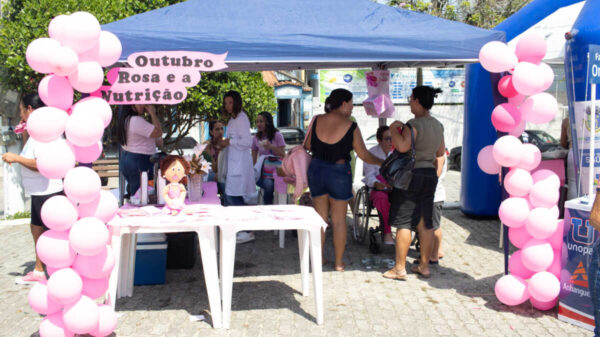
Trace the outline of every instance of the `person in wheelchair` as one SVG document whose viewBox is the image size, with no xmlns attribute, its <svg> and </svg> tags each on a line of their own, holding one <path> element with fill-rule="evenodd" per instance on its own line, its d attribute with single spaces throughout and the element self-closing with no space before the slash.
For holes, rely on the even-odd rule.
<svg viewBox="0 0 600 337">
<path fill-rule="evenodd" d="M 364 162 L 363 167 L 364 177 L 362 181 L 368 186 L 370 193 L 370 201 L 380 214 L 384 225 L 384 244 L 390 245 L 394 245 L 394 241 L 392 236 L 391 229 L 388 221 L 389 217 L 390 204 L 388 196 L 392 188 L 389 184 L 386 183 L 379 173 L 380 166 L 371 164 Z M 377 158 L 384 159 L 392 152 L 392 140 L 389 126 L 380 126 L 376 133 L 377 145 L 368 150 Z"/>
</svg>

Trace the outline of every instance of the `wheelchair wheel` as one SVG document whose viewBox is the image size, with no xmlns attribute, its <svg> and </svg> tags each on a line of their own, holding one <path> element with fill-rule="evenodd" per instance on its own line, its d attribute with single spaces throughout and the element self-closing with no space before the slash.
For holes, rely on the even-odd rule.
<svg viewBox="0 0 600 337">
<path fill-rule="evenodd" d="M 357 193 L 355 197 L 353 212 L 353 237 L 356 242 L 361 243 L 365 240 L 368 229 L 368 225 L 370 214 L 370 208 L 369 201 L 368 188 L 364 185 Z"/>
</svg>

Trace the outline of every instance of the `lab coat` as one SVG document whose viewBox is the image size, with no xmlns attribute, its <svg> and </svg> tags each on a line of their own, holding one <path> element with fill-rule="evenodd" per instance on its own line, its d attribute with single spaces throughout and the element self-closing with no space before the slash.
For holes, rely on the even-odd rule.
<svg viewBox="0 0 600 337">
<path fill-rule="evenodd" d="M 253 160 L 251 154 L 252 137 L 250 131 L 250 122 L 245 112 L 241 111 L 236 118 L 229 121 L 227 128 L 226 137 L 230 139 L 230 143 L 227 158 L 227 173 L 226 177 L 225 194 L 233 196 L 245 196 L 256 192 L 256 184 L 254 178 Z"/>
</svg>

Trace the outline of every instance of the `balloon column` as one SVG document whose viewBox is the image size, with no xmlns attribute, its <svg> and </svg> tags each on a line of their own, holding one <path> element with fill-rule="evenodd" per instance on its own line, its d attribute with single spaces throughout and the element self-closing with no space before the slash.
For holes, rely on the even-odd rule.
<svg viewBox="0 0 600 337">
<path fill-rule="evenodd" d="M 534 307 L 541 310 L 550 310 L 556 305 L 560 287 L 561 254 L 563 231 L 563 220 L 558 220 L 559 178 L 553 172 L 546 170 L 531 171 L 537 168 L 541 161 L 541 153 L 536 146 L 522 143 L 518 137 L 524 132 L 526 122 L 542 125 L 552 120 L 558 112 L 558 104 L 553 96 L 545 92 L 553 82 L 553 70 L 546 64 L 541 62 L 546 52 L 546 44 L 542 36 L 535 34 L 525 34 L 518 42 L 514 51 L 507 45 L 501 42 L 491 42 L 483 46 L 479 55 L 479 61 L 486 70 L 498 73 L 509 72 L 498 82 L 498 92 L 509 101 L 495 107 L 491 117 L 492 123 L 497 130 L 507 134 L 501 137 L 494 144 L 482 148 L 477 157 L 479 167 L 488 174 L 499 174 L 503 166 L 510 169 L 504 178 L 504 186 L 510 197 L 503 201 L 499 208 L 499 218 L 509 229 L 509 240 L 518 250 L 509 258 L 509 274 L 500 278 L 495 285 L 495 295 L 505 305 L 518 305 L 529 299 Z"/>
<path fill-rule="evenodd" d="M 73 105 L 74 89 L 84 93 L 96 91 L 102 84 L 104 75 L 102 67 L 113 65 L 121 55 L 121 42 L 110 32 L 102 31 L 99 23 L 93 15 L 85 12 L 77 12 L 70 15 L 56 16 L 48 26 L 49 38 L 39 38 L 30 43 L 26 52 L 26 59 L 31 68 L 46 75 L 38 85 L 38 94 L 47 106 L 34 111 L 28 120 L 27 131 L 36 141 L 44 143 L 45 148 L 36 160 L 40 174 L 53 179 L 64 179 L 64 191 L 67 196 L 54 196 L 45 202 L 41 210 L 42 221 L 50 229 L 39 237 L 36 248 L 38 255 L 47 267 L 50 277 L 46 283 L 39 283 L 32 287 L 28 297 L 30 306 L 38 313 L 46 316 L 39 328 L 40 337 L 73 336 L 77 334 L 90 334 L 94 336 L 108 336 L 115 328 L 118 320 L 112 307 L 95 303 L 96 299 L 104 296 L 108 288 L 108 279 L 115 262 L 115 257 L 109 244 L 109 232 L 106 224 L 115 214 L 118 208 L 118 201 L 110 192 L 102 191 L 99 176 L 89 167 L 75 167 L 76 162 L 91 163 L 99 157 L 102 151 L 101 139 L 105 127 L 110 123 L 112 112 L 108 103 L 99 97 L 86 97 Z M 67 142 L 54 142 L 64 134 Z"/>
</svg>

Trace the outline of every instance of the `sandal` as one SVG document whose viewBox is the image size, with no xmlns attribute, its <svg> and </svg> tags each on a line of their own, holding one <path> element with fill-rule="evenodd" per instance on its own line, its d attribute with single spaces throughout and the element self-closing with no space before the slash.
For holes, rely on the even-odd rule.
<svg viewBox="0 0 600 337">
<path fill-rule="evenodd" d="M 406 279 L 407 274 L 405 269 L 404 268 L 403 272 L 397 272 L 395 268 L 393 268 L 383 273 L 383 277 L 388 279 L 392 279 L 405 281 Z"/>
<path fill-rule="evenodd" d="M 428 278 L 432 275 L 428 272 L 429 273 L 425 273 L 421 270 L 420 265 L 416 264 L 411 267 L 411 272 L 421 275 L 424 278 Z"/>
<path fill-rule="evenodd" d="M 345 267 L 343 263 L 341 266 L 335 266 L 335 270 L 339 272 L 344 272 L 344 269 Z"/>
</svg>

